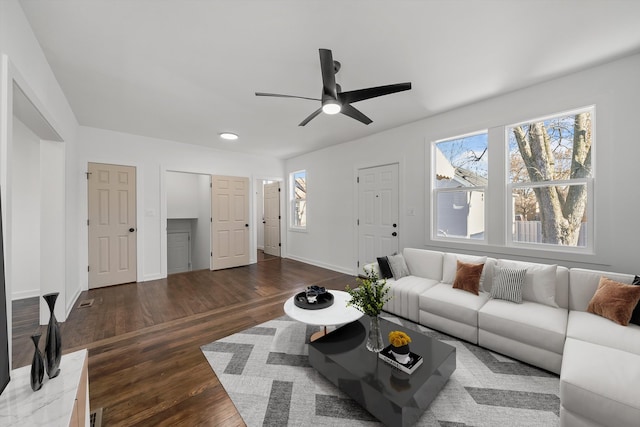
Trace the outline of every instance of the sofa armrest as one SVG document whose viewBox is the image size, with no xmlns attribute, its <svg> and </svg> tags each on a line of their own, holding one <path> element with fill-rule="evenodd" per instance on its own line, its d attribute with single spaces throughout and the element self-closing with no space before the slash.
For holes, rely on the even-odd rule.
<svg viewBox="0 0 640 427">
<path fill-rule="evenodd" d="M 366 264 L 363 268 L 364 272 L 367 273 L 374 271 L 378 277 L 381 277 L 381 274 L 378 263 L 376 262 L 368 264 Z"/>
</svg>

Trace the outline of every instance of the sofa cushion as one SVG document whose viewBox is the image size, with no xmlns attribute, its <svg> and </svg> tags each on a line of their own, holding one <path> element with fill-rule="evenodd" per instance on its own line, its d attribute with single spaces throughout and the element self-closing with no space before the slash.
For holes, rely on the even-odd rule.
<svg viewBox="0 0 640 427">
<path fill-rule="evenodd" d="M 554 307 L 558 307 L 556 300 L 556 275 L 557 265 L 549 265 L 532 263 L 519 261 L 505 260 L 499 259 L 497 265 L 498 268 L 503 268 L 526 269 L 525 283 L 523 287 L 523 299 Z"/>
<path fill-rule="evenodd" d="M 562 362 L 562 354 L 555 351 L 551 351 L 540 347 L 523 342 L 520 338 L 516 339 L 510 338 L 482 329 L 478 329 L 477 333 L 478 337 L 478 345 L 485 348 L 510 357 L 541 368 L 559 375 Z"/>
<path fill-rule="evenodd" d="M 631 324 L 628 326 L 621 326 L 602 317 L 586 312 L 572 310 L 569 313 L 569 318 L 567 328 L 567 337 L 569 337 L 629 352 L 640 355 L 640 326 Z"/>
<path fill-rule="evenodd" d="M 478 325 L 480 329 L 536 347 L 557 353 L 562 355 L 568 318 L 568 309 L 556 308 L 524 300 L 521 304 L 514 304 L 507 301 L 492 299 L 479 309 L 478 316 Z"/>
<path fill-rule="evenodd" d="M 496 259 L 488 257 L 480 256 L 464 255 L 452 253 L 444 253 L 443 258 L 442 282 L 452 284 L 455 279 L 458 258 L 462 262 L 478 264 L 484 263 L 483 271 L 480 280 L 480 289 L 489 292 L 492 284 L 494 272 L 493 271 L 496 265 Z"/>
<path fill-rule="evenodd" d="M 527 269 L 497 268 L 493 284 L 490 291 L 491 298 L 496 299 L 500 299 L 517 303 L 522 303 L 522 290 Z"/>
<path fill-rule="evenodd" d="M 485 264 L 478 264 L 464 263 L 457 259 L 457 267 L 455 279 L 453 283 L 453 289 L 460 289 L 478 295 L 480 286 L 480 278 Z"/>
<path fill-rule="evenodd" d="M 477 256 L 465 255 L 449 253 L 445 253 L 443 261 L 443 276 L 442 283 L 452 284 L 455 279 L 457 271 L 457 261 L 461 261 L 466 263 L 479 264 L 484 264 L 488 258 L 485 256 Z"/>
<path fill-rule="evenodd" d="M 396 255 L 388 256 L 387 259 L 394 279 L 397 280 L 403 277 L 411 275 L 404 258 L 402 254 L 398 254 Z"/>
<path fill-rule="evenodd" d="M 408 267 L 412 275 L 430 279 L 434 279 L 440 282 L 442 279 L 442 273 L 444 253 L 443 252 L 420 249 L 412 248 L 403 248 L 403 254 Z"/>
<path fill-rule="evenodd" d="M 605 276 L 612 280 L 630 285 L 634 279 L 634 275 L 576 268 L 570 269 L 569 308 L 571 310 L 586 311 L 589 304 L 598 287 L 599 281 L 601 276 Z"/>
<path fill-rule="evenodd" d="M 477 295 L 458 289 L 453 289 L 452 285 L 444 283 L 439 283 L 429 289 L 420 296 L 420 309 L 439 316 L 457 321 L 472 326 L 478 326 L 478 311 L 489 299 L 489 294 L 482 291 Z"/>
<path fill-rule="evenodd" d="M 640 400 L 636 392 L 640 379 L 640 356 L 635 354 L 567 337 L 560 377 L 560 398 L 564 409 L 572 413 L 578 414 L 603 426 L 630 427 L 637 427 L 640 419 Z"/>
<path fill-rule="evenodd" d="M 623 326 L 627 326 L 631 318 L 634 309 L 640 299 L 640 286 L 629 285 L 614 281 L 603 276 L 601 278 L 597 289 L 587 308 L 588 312 L 604 317 Z"/>
<path fill-rule="evenodd" d="M 439 282 L 435 280 L 423 278 L 415 276 L 407 276 L 397 280 L 389 279 L 387 283 L 389 287 L 389 295 L 391 298 L 383 307 L 384 310 L 415 322 L 419 323 L 419 295 Z"/>
</svg>

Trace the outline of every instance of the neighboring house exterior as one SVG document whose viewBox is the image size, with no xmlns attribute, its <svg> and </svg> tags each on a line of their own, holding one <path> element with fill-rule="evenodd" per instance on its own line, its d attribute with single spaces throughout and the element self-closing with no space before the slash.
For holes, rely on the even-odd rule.
<svg viewBox="0 0 640 427">
<path fill-rule="evenodd" d="M 469 191 L 467 188 L 487 187 L 487 179 L 465 168 L 454 168 L 436 146 L 437 165 L 447 165 L 436 172 L 436 188 L 460 188 L 460 191 L 440 193 L 437 202 L 438 228 L 437 232 L 438 236 L 458 237 L 480 239 L 484 238 L 484 214 L 485 210 L 484 203 L 484 191 L 473 190 Z"/>
</svg>

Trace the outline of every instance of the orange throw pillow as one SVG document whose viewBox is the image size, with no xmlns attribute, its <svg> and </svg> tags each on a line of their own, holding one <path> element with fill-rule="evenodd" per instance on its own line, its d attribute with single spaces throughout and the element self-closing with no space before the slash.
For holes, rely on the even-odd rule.
<svg viewBox="0 0 640 427">
<path fill-rule="evenodd" d="M 598 287 L 588 306 L 587 311 L 594 314 L 604 317 L 617 323 L 623 326 L 627 326 L 631 318 L 634 309 L 640 299 L 640 286 L 629 285 L 614 281 L 603 276 L 600 279 Z"/>
<path fill-rule="evenodd" d="M 476 295 L 479 295 L 479 290 L 480 278 L 483 270 L 484 264 L 477 264 L 465 263 L 457 260 L 457 266 L 455 279 L 452 287 L 456 289 L 461 289 L 465 291 L 470 292 Z"/>
</svg>

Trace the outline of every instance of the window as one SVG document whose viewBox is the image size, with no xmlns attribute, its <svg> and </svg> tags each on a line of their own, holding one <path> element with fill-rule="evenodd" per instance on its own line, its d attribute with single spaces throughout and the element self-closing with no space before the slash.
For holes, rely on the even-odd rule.
<svg viewBox="0 0 640 427">
<path fill-rule="evenodd" d="M 434 205 L 433 238 L 440 239 L 466 239 L 480 241 L 485 241 L 485 190 L 488 184 L 488 136 L 486 131 L 481 133 L 472 134 L 435 142 L 432 149 L 433 167 L 432 183 Z"/>
<path fill-rule="evenodd" d="M 508 150 L 507 185 L 510 202 L 509 218 L 512 225 L 509 231 L 512 244 L 554 245 L 558 247 L 590 248 L 589 235 L 589 219 L 593 217 L 589 199 L 593 177 L 592 168 L 593 122 L 594 108 L 583 110 L 531 121 L 506 127 Z"/>
<path fill-rule="evenodd" d="M 290 173 L 290 190 L 291 198 L 290 202 L 291 216 L 290 224 L 291 228 L 306 229 L 307 222 L 306 219 L 307 195 L 307 185 L 306 170 Z"/>
</svg>

